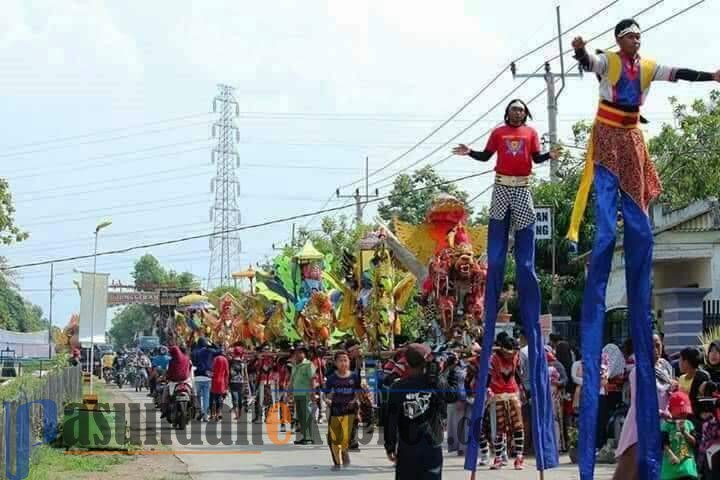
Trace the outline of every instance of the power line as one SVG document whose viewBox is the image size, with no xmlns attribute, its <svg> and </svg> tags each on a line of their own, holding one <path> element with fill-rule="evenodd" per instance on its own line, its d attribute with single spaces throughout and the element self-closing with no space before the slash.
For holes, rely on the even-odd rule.
<svg viewBox="0 0 720 480">
<path fill-rule="evenodd" d="M 425 155 L 418 160 L 404 167 L 402 171 L 406 171 L 409 169 L 414 167 L 444 148 L 477 124 L 481 120 L 488 116 L 496 108 L 502 104 L 530 80 L 526 79 L 516 86 L 507 93 L 497 102 L 479 117 L 448 140 Z M 400 172 L 395 172 L 371 183 L 372 186 L 377 184 L 393 178 Z"/>
<path fill-rule="evenodd" d="M 490 190 L 495 185 L 492 182 L 489 186 L 484 189 L 479 193 L 467 201 L 468 204 L 472 204 L 472 203 Z"/>
<path fill-rule="evenodd" d="M 198 239 L 214 237 L 220 235 L 255 229 L 277 224 L 285 223 L 325 213 L 329 213 L 355 207 L 355 202 L 352 203 L 316 211 L 266 221 L 254 224 L 251 224 L 223 231 L 216 231 L 208 233 L 177 238 L 170 240 L 137 245 L 125 248 L 101 252 L 98 252 L 97 256 L 104 256 L 122 254 L 137 250 L 181 243 Z M 62 263 L 70 261 L 94 258 L 93 254 L 82 255 L 8 266 L 1 269 L 7 271 L 50 264 L 51 263 Z M 420 191 L 477 177 L 493 171 L 489 170 L 484 172 L 469 175 L 413 189 L 411 191 Z M 373 203 L 388 199 L 391 195 L 386 195 L 367 200 L 367 203 Z"/>
<path fill-rule="evenodd" d="M 695 3 L 651 26 L 643 31 L 648 32 L 686 12 L 704 2 L 706 0 L 700 0 Z M 644 9 L 636 13 L 633 17 L 639 16 L 647 12 L 665 0 L 659 0 Z M 424 160 L 435 154 L 439 149 L 434 150 L 434 151 L 408 166 L 403 169 L 404 171 L 417 165 Z M 596 39 L 614 30 L 613 27 L 591 38 L 588 42 Z M 397 172 L 393 175 L 389 175 L 373 183 L 373 185 L 382 181 L 390 179 L 402 172 Z M 483 137 L 489 134 L 492 130 L 492 128 L 470 142 L 470 144 L 474 143 Z M 454 155 L 451 154 L 432 165 L 434 167 L 446 161 Z M 457 135 L 450 139 L 446 144 L 447 145 L 470 128 L 466 128 Z M 540 96 L 545 93 L 546 89 L 544 89 L 527 103 L 531 103 Z M 574 51 L 570 49 L 563 52 L 563 55 Z M 561 55 L 557 55 L 548 61 L 556 60 Z M 576 64 L 567 71 L 572 71 L 573 68 L 577 68 L 579 64 Z M 393 183 L 377 187 L 384 188 Z M 522 82 L 518 86 L 522 86 L 527 80 Z M 542 66 L 535 71 L 537 72 Z"/>
<path fill-rule="evenodd" d="M 200 122 L 186 125 L 169 127 L 145 131 L 102 139 L 97 139 L 71 144 L 62 144 L 38 149 L 15 152 L 0 154 L 0 158 L 6 158 L 38 153 L 43 153 L 72 147 L 90 145 L 126 139 L 141 135 L 155 134 L 194 126 L 206 125 L 206 122 Z"/>
<path fill-rule="evenodd" d="M 79 162 L 75 160 L 58 164 L 57 165 L 71 167 L 74 169 L 81 167 L 85 170 L 102 166 L 117 166 L 117 162 L 111 161 L 100 163 L 92 163 L 97 160 L 101 160 L 126 156 L 183 145 L 202 143 L 207 143 L 209 138 L 177 142 L 160 145 L 143 149 L 101 155 L 88 158 Z M 35 169 L 21 170 L 18 172 L 27 174 L 21 175 L 6 176 L 11 181 L 23 178 L 35 177 L 50 173 L 58 173 L 67 172 L 68 168 L 52 169 L 33 168 Z M 124 161 L 124 164 L 141 161 L 153 158 L 158 158 L 207 149 L 205 146 L 200 148 L 190 149 L 170 152 L 128 160 Z M 36 172 L 42 172 L 37 175 Z"/>
<path fill-rule="evenodd" d="M 507 70 L 508 66 L 503 66 L 503 68 L 488 82 L 449 117 L 410 148 L 381 167 L 371 172 L 368 176 L 373 176 L 385 170 L 404 158 L 415 150 L 423 143 L 434 135 L 455 118 L 496 82 L 500 79 L 500 78 Z M 598 15 L 617 2 L 619 0 L 613 0 L 610 4 L 595 12 L 584 21 L 577 25 L 578 26 L 584 23 Z M 338 188 L 344 188 L 355 185 L 363 181 L 363 178 L 341 186 Z M 556 36 L 553 41 L 558 38 Z"/>
<path fill-rule="evenodd" d="M 24 253 L 51 250 L 62 248 L 65 246 L 87 243 L 92 241 L 92 236 L 78 238 L 54 242 L 44 242 L 45 247 L 34 247 L 29 249 L 25 248 L 26 243 L 14 244 L 11 252 Z M 202 225 L 206 226 L 209 222 L 197 222 L 193 223 L 185 223 L 168 226 L 164 226 L 120 233 L 109 233 L 103 234 L 103 238 L 121 238 L 131 236 L 137 236 L 144 233 L 155 231 L 172 231 L 176 229 Z"/>
<path fill-rule="evenodd" d="M 621 0 L 616 0 L 609 3 L 600 9 L 564 31 L 559 36 L 558 34 L 541 45 L 516 58 L 512 63 L 516 63 L 530 56 L 555 42 L 559 37 L 571 32 L 580 26 L 586 23 L 601 13 L 618 3 Z"/>
</svg>

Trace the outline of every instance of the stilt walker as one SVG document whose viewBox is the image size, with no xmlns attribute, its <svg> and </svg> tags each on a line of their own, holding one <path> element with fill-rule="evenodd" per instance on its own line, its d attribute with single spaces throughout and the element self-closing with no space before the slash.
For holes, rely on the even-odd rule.
<svg viewBox="0 0 720 480">
<path fill-rule="evenodd" d="M 587 53 L 582 37 L 574 38 L 575 57 L 584 69 L 597 75 L 600 81 L 600 102 L 588 147 L 584 170 L 573 211 L 568 239 L 577 243 L 580 225 L 591 185 L 595 187 L 596 233 L 586 282 L 581 319 L 581 337 L 583 369 L 583 385 L 580 408 L 579 468 L 581 480 L 591 480 L 594 474 L 600 364 L 604 325 L 606 289 L 616 240 L 618 199 L 621 205 L 624 224 L 624 248 L 628 305 L 637 371 L 637 395 L 633 400 L 638 408 L 637 429 L 640 433 L 637 451 L 640 479 L 657 480 L 660 474 L 661 447 L 654 367 L 651 316 L 651 277 L 653 234 L 648 214 L 648 205 L 661 191 L 660 179 L 651 160 L 640 129 L 640 108 L 653 81 L 720 81 L 720 73 L 709 73 L 663 66 L 638 55 L 641 33 L 638 23 L 631 19 L 620 21 L 614 30 L 620 52 Z"/>
<path fill-rule="evenodd" d="M 540 472 L 558 465 L 558 453 L 552 417 L 548 373 L 540 327 L 540 292 L 535 271 L 535 213 L 529 188 L 532 163 L 539 163 L 558 156 L 556 150 L 541 154 L 538 133 L 526 124 L 527 117 L 532 118 L 526 104 L 520 100 L 513 100 L 505 110 L 505 124 L 492 132 L 484 151 L 474 151 L 462 144 L 452 151 L 459 155 L 468 155 L 479 161 L 487 161 L 494 153 L 498 155 L 488 234 L 488 265 L 484 333 L 472 415 L 468 447 L 465 462 L 465 469 L 474 473 L 477 465 L 478 445 L 484 412 L 490 359 L 495 338 L 494 333 L 505 269 L 509 235 L 512 227 L 515 239 L 514 248 L 522 322 L 528 339 L 532 400 L 532 432 L 537 454 L 537 468 Z"/>
</svg>

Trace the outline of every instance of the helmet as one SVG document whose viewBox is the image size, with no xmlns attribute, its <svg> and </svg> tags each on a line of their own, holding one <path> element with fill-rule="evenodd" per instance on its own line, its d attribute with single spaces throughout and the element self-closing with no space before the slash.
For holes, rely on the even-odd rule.
<svg viewBox="0 0 720 480">
<path fill-rule="evenodd" d="M 679 418 L 693 414 L 692 413 L 692 407 L 688 395 L 684 392 L 680 391 L 671 392 L 669 399 L 669 406 L 668 408 L 672 417 Z"/>
</svg>

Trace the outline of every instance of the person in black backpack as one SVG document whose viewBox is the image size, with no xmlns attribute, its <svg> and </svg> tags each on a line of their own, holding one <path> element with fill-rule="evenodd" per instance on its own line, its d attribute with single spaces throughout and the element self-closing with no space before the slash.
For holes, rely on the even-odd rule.
<svg viewBox="0 0 720 480">
<path fill-rule="evenodd" d="M 443 437 L 442 415 L 448 404 L 457 400 L 457 385 L 449 384 L 447 380 L 440 376 L 440 367 L 438 363 L 430 360 L 431 350 L 425 345 L 415 343 L 408 346 L 406 354 L 409 370 L 407 378 L 395 381 L 390 390 L 387 422 L 385 430 L 385 447 L 388 459 L 396 465 L 396 480 L 434 480 L 442 478 L 443 455 L 442 447 Z"/>
</svg>

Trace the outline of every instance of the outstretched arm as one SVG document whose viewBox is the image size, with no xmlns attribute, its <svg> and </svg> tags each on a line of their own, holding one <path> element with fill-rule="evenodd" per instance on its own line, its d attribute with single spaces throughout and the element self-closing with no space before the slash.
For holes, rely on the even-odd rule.
<svg viewBox="0 0 720 480">
<path fill-rule="evenodd" d="M 663 65 L 657 65 L 653 79 L 653 81 L 666 81 L 675 82 L 678 80 L 682 80 L 692 82 L 704 82 L 715 81 L 720 82 L 720 71 L 713 72 L 707 72 L 684 68 L 676 68 Z"/>
<path fill-rule="evenodd" d="M 453 154 L 458 155 L 469 156 L 474 159 L 480 161 L 484 162 L 489 160 L 495 152 L 490 150 L 477 151 L 470 149 L 466 144 L 461 144 L 453 149 Z"/>
</svg>

